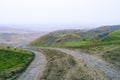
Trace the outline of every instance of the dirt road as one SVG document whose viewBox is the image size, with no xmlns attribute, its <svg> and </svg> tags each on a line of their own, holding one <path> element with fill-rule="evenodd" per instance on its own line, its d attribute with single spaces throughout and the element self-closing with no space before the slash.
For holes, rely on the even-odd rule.
<svg viewBox="0 0 120 80">
<path fill-rule="evenodd" d="M 67 54 L 74 56 L 74 58 L 78 59 L 79 61 L 85 63 L 87 67 L 88 65 L 92 71 L 92 68 L 96 73 L 95 80 L 120 80 L 120 72 L 112 68 L 104 61 L 100 59 L 99 58 L 92 55 L 82 53 L 66 49 L 54 48 L 48 48 L 46 49 L 51 49 L 58 50 Z M 26 71 L 18 80 L 39 80 L 42 74 L 45 69 L 45 66 L 47 62 L 45 57 L 42 53 L 34 51 L 32 52 L 34 52 L 36 56 L 35 59 L 32 63 L 28 68 Z M 101 74 L 102 73 L 103 74 L 99 76 L 99 74 L 97 74 L 97 73 L 98 70 Z M 107 79 L 104 78 L 107 77 Z M 92 72 L 91 74 L 93 74 Z M 103 77 L 104 76 L 106 77 Z"/>
<path fill-rule="evenodd" d="M 104 75 L 108 77 L 109 80 L 120 80 L 120 72 L 114 69 L 109 66 L 108 66 L 106 62 L 94 56 L 82 53 L 73 51 L 71 50 L 56 48 L 51 48 L 57 50 L 58 50 L 67 54 L 69 54 L 73 56 L 86 64 L 86 66 L 90 66 L 90 67 L 99 71 L 104 74 Z M 100 80 L 102 79 L 97 79 Z"/>
<path fill-rule="evenodd" d="M 42 75 L 42 74 L 45 69 L 45 67 L 47 62 L 45 57 L 42 53 L 35 51 L 31 51 L 35 54 L 35 58 L 31 64 L 27 69 L 17 80 L 39 80 Z"/>
</svg>

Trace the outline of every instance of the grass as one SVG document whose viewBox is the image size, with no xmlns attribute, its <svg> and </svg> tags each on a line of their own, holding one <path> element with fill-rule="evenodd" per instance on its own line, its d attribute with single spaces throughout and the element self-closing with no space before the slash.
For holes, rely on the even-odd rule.
<svg viewBox="0 0 120 80">
<path fill-rule="evenodd" d="M 120 47 L 113 50 L 109 51 L 107 51 L 102 55 L 102 57 L 103 59 L 116 66 L 116 68 L 120 69 Z"/>
<path fill-rule="evenodd" d="M 108 34 L 108 36 L 107 36 L 103 39 L 102 40 L 90 41 L 83 41 L 75 42 L 77 41 L 73 42 L 68 42 L 66 47 L 80 48 L 89 48 L 94 47 L 103 46 L 110 45 L 108 46 L 119 44 L 120 46 L 120 29 L 115 31 L 114 31 Z"/>
<path fill-rule="evenodd" d="M 71 56 L 56 50 L 44 49 L 36 48 L 36 50 L 41 51 L 46 57 L 48 62 L 46 68 L 46 70 L 45 70 L 43 75 L 40 80 L 93 80 L 93 78 L 88 74 L 87 74 L 86 70 L 87 71 L 85 67 L 86 66 L 81 63 L 79 66 L 78 62 L 74 59 L 75 58 Z"/>
<path fill-rule="evenodd" d="M 24 50 L 15 49 L 8 47 L 0 47 L 0 80 L 3 80 L 14 79 L 20 75 L 18 74 L 20 74 L 26 69 L 33 59 L 34 57 L 32 53 Z"/>
</svg>

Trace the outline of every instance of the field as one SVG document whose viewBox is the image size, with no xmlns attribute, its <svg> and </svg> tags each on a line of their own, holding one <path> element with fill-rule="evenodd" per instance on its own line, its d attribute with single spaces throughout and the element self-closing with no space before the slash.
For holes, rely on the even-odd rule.
<svg viewBox="0 0 120 80">
<path fill-rule="evenodd" d="M 14 79 L 20 75 L 29 65 L 33 59 L 34 57 L 32 53 L 24 50 L 15 49 L 8 47 L 0 47 L 0 80 L 9 80 L 10 78 L 10 80 Z"/>
</svg>

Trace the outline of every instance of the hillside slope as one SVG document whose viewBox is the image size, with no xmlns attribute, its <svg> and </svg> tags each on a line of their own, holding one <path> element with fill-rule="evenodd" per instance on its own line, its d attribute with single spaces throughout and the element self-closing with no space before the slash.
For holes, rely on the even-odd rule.
<svg viewBox="0 0 120 80">
<path fill-rule="evenodd" d="M 120 26 L 118 25 L 116 26 L 108 26 L 100 27 L 95 29 L 89 30 L 64 30 L 52 32 L 46 35 L 41 37 L 36 40 L 35 40 L 30 44 L 33 46 L 57 46 L 61 47 L 62 46 L 66 47 L 69 46 L 74 46 L 72 45 L 76 46 L 80 46 L 77 44 L 82 44 L 82 45 L 87 42 L 90 41 L 91 43 L 91 41 L 104 39 L 108 34 L 109 36 L 109 33 L 118 29 L 120 29 Z"/>
<path fill-rule="evenodd" d="M 120 42 L 120 29 L 115 31 L 114 31 L 110 33 L 110 34 L 106 37 L 101 41 L 110 41 L 115 43 L 116 41 L 116 43 L 119 42 Z"/>
<path fill-rule="evenodd" d="M 34 55 L 30 52 L 23 50 L 15 49 L 8 47 L 0 47 L 0 80 L 15 80 L 16 78 L 17 77 L 27 68 L 33 59 L 34 57 Z"/>
</svg>

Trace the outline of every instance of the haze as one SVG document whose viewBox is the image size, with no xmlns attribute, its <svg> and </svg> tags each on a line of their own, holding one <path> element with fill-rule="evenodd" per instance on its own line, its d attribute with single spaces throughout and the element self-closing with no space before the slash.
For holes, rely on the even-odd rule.
<svg viewBox="0 0 120 80">
<path fill-rule="evenodd" d="M 104 25 L 119 25 L 120 17 L 120 4 L 119 6 L 120 0 L 0 0 L 0 26 L 9 26 L 17 28 L 21 28 L 25 29 L 36 30 L 40 29 L 42 30 L 65 29 L 71 29 L 78 28 L 82 29 L 89 28 L 98 27 Z"/>
</svg>

